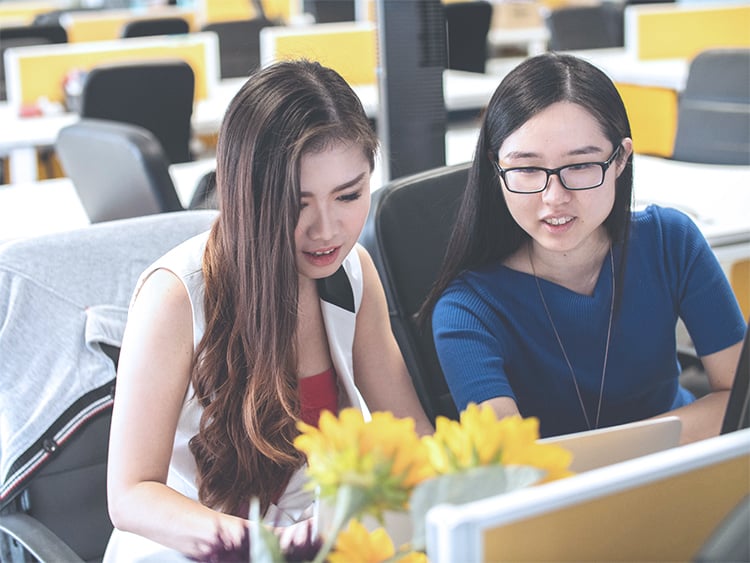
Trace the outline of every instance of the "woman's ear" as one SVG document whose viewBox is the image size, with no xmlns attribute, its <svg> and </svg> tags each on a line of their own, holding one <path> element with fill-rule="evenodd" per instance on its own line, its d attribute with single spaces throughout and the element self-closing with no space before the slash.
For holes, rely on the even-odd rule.
<svg viewBox="0 0 750 563">
<path fill-rule="evenodd" d="M 617 164 L 616 163 L 617 176 L 619 176 L 624 170 L 628 160 L 633 152 L 633 143 L 631 138 L 627 137 L 621 141 L 622 148 L 616 160 Z"/>
</svg>

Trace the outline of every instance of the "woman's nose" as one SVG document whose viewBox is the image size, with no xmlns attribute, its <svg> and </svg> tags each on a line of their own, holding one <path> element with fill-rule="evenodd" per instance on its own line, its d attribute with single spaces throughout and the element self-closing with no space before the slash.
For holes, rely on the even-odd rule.
<svg viewBox="0 0 750 563">
<path fill-rule="evenodd" d="M 310 236 L 313 239 L 326 241 L 332 239 L 334 234 L 335 229 L 334 225 L 335 221 L 330 212 L 326 210 L 318 210 L 309 230 Z"/>
<path fill-rule="evenodd" d="M 543 200 L 551 203 L 561 201 L 563 202 L 568 200 L 571 195 L 570 191 L 565 188 L 562 183 L 558 174 L 554 174 L 549 176 L 547 187 L 542 194 Z"/>
</svg>

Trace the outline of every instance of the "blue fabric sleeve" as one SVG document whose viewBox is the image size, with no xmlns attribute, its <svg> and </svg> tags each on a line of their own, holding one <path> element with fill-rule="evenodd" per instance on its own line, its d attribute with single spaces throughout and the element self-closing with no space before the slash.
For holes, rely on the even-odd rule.
<svg viewBox="0 0 750 563">
<path fill-rule="evenodd" d="M 674 298 L 678 308 L 677 313 L 683 320 L 699 356 L 703 356 L 717 352 L 741 340 L 744 336 L 746 324 L 728 279 L 706 239 L 692 220 L 682 212 L 668 208 L 652 208 L 660 223 L 660 231 L 664 239 L 667 274 L 673 281 Z"/>
<path fill-rule="evenodd" d="M 480 403 L 498 396 L 507 396 L 516 399 L 505 372 L 503 352 L 506 342 L 493 334 L 486 321 L 486 315 L 491 314 L 484 300 L 480 299 L 471 289 L 457 282 L 446 291 L 436 305 L 432 318 L 433 332 L 439 359 L 448 385 L 459 412 L 463 411 L 470 402 Z"/>
</svg>

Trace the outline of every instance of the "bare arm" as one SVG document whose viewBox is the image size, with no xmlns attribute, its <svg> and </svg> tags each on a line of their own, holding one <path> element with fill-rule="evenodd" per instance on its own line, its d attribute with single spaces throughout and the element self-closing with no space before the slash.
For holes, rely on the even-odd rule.
<svg viewBox="0 0 750 563">
<path fill-rule="evenodd" d="M 385 295 L 379 276 L 369 255 L 362 247 L 358 247 L 362 267 L 364 288 L 362 302 L 357 318 L 354 347 L 354 371 L 356 383 L 371 411 L 390 411 L 400 417 L 412 417 L 415 421 L 417 432 L 421 435 L 433 433 L 434 429 L 421 406 L 397 343 L 392 333 Z"/>
<path fill-rule="evenodd" d="M 662 416 L 675 415 L 680 417 L 682 425 L 681 443 L 685 444 L 718 435 L 720 431 L 742 346 L 742 341 L 738 343 L 713 354 L 708 355 L 701 358 L 711 386 L 711 392 L 693 403 L 666 413 Z"/>
<path fill-rule="evenodd" d="M 116 528 L 141 535 L 189 555 L 196 556 L 206 552 L 219 530 L 227 543 L 239 544 L 246 521 L 214 511 L 166 486 L 166 482 L 176 427 L 190 379 L 190 368 L 193 356 L 191 308 L 185 287 L 171 272 L 158 270 L 145 282 L 130 312 L 122 346 L 118 371 L 116 396 L 111 427 L 108 468 L 108 499 L 110 516 Z"/>
</svg>

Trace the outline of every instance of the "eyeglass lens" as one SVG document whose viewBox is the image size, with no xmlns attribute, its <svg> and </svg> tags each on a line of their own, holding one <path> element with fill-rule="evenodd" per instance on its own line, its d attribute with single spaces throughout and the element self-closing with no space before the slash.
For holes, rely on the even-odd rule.
<svg viewBox="0 0 750 563">
<path fill-rule="evenodd" d="M 586 189 L 595 187 L 601 184 L 604 178 L 604 167 L 596 162 L 563 167 L 559 172 L 559 177 L 565 188 L 572 189 Z M 529 168 L 507 170 L 504 175 L 508 188 L 513 191 L 528 192 L 542 191 L 546 186 L 548 181 L 548 173 L 545 169 Z"/>
</svg>

